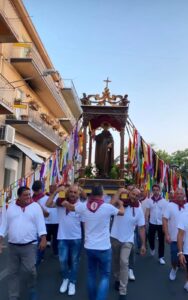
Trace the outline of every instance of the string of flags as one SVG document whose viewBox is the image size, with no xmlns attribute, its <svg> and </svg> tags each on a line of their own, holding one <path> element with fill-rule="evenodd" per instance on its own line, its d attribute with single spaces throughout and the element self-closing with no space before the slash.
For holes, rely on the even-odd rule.
<svg viewBox="0 0 188 300">
<path fill-rule="evenodd" d="M 19 179 L 13 183 L 5 190 L 0 191 L 0 207 L 6 202 L 7 197 L 11 195 L 11 199 L 16 199 L 17 195 L 17 189 L 22 186 L 26 186 L 31 188 L 35 180 L 41 180 L 43 184 L 43 190 L 49 193 L 49 186 L 56 183 L 61 184 L 65 184 L 74 182 L 78 178 L 79 174 L 78 170 L 80 169 L 81 163 L 83 147 L 83 134 L 81 124 L 81 122 L 78 122 L 70 135 L 70 137 L 65 139 L 60 147 L 45 161 L 34 171 L 30 173 L 24 177 Z"/>
<path fill-rule="evenodd" d="M 55 183 L 62 184 L 73 183 L 79 178 L 79 171 L 81 164 L 83 150 L 84 138 L 81 119 L 74 128 L 69 138 L 65 139 L 60 147 L 40 166 L 34 171 L 24 177 L 17 180 L 16 182 L 12 183 L 8 189 L 0 191 L 0 206 L 6 202 L 7 196 L 11 193 L 11 198 L 14 199 L 17 197 L 17 189 L 21 186 L 27 186 L 31 188 L 35 180 L 41 180 L 43 183 L 43 190 L 49 193 L 49 186 Z M 137 185 L 144 185 L 147 190 L 150 191 L 154 183 L 159 183 L 166 198 L 171 191 L 175 191 L 178 187 L 182 187 L 182 176 L 178 173 L 161 159 L 150 145 L 146 143 L 130 119 L 128 119 L 126 127 L 129 138 L 127 162 L 129 166 L 129 171 L 132 173 Z"/>
<path fill-rule="evenodd" d="M 167 199 L 168 195 L 171 191 L 175 191 L 178 187 L 182 187 L 182 179 L 181 175 L 177 171 L 172 168 L 161 159 L 150 145 L 146 143 L 138 131 L 133 124 L 129 118 L 126 128 L 129 136 L 128 153 L 127 161 L 129 165 L 130 171 L 132 172 L 137 184 L 145 186 L 148 191 L 151 191 L 152 185 L 155 183 L 159 183 Z"/>
</svg>

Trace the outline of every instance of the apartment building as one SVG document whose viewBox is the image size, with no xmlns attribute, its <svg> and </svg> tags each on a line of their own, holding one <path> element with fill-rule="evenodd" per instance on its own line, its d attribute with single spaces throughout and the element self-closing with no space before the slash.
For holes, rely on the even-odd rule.
<svg viewBox="0 0 188 300">
<path fill-rule="evenodd" d="M 60 75 L 55 69 L 41 40 L 30 18 L 28 13 L 21 0 L 0 0 L 0 167 L 1 171 L 0 184 L 0 189 L 7 186 L 35 169 L 37 165 L 42 163 L 62 142 L 65 136 L 70 134 L 75 124 L 81 113 L 80 101 L 78 97 L 72 81 L 63 80 Z"/>
</svg>

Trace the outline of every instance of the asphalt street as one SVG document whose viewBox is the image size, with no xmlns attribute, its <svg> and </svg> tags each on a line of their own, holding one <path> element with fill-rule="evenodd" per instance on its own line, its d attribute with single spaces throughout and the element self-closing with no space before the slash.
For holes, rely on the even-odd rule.
<svg viewBox="0 0 188 300">
<path fill-rule="evenodd" d="M 157 257 L 152 257 L 148 254 L 144 257 L 136 256 L 136 263 L 135 270 L 136 282 L 129 282 L 128 289 L 128 300 L 181 300 L 188 299 L 188 293 L 183 288 L 185 275 L 184 270 L 180 269 L 177 274 L 177 279 L 172 283 L 168 278 L 169 270 L 170 270 L 168 246 L 167 245 L 166 256 L 166 265 L 162 266 L 158 263 Z M 66 300 L 70 299 L 81 300 L 87 300 L 86 282 L 87 278 L 87 265 L 85 257 L 84 250 L 81 256 L 76 296 L 69 296 L 65 294 L 60 294 L 59 289 L 61 282 L 61 276 L 59 266 L 58 258 L 52 255 L 51 249 L 47 249 L 44 262 L 41 265 L 39 269 L 38 280 L 38 288 L 40 297 L 39 300 L 59 300 L 63 299 Z M 8 286 L 7 267 L 7 250 L 5 247 L 3 254 L 0 255 L 0 300 L 8 300 L 8 295 L 7 290 Z M 113 280 L 111 277 L 111 282 L 108 300 L 113 300 L 118 299 L 118 293 L 113 288 Z M 21 300 L 27 300 L 26 291 L 26 284 L 23 277 L 21 280 L 21 285 L 22 293 Z"/>
</svg>

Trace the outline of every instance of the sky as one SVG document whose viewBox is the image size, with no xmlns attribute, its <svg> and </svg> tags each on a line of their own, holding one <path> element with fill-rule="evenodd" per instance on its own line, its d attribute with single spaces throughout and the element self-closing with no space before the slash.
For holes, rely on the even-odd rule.
<svg viewBox="0 0 188 300">
<path fill-rule="evenodd" d="M 108 76 L 112 82 L 108 85 L 112 94 L 128 94 L 130 102 L 129 111 L 129 116 L 137 129 L 146 142 L 155 144 L 155 149 L 163 149 L 170 153 L 188 148 L 188 64 L 188 0 L 182 0 L 89 0 L 22 0 L 55 67 L 60 72 L 62 79 L 73 79 L 79 98 L 83 93 L 90 94 L 102 93 L 105 85 L 103 81 Z"/>
</svg>

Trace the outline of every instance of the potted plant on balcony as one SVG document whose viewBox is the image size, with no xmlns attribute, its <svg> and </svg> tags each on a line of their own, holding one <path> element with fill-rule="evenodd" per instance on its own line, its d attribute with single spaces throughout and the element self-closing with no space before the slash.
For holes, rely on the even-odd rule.
<svg viewBox="0 0 188 300">
<path fill-rule="evenodd" d="M 52 118 L 51 120 L 51 117 L 48 115 L 47 114 L 46 120 L 45 120 L 48 125 L 53 125 L 54 122 Z"/>
<path fill-rule="evenodd" d="M 52 119 L 49 120 L 49 125 L 53 126 L 54 124 L 54 120 Z"/>
<path fill-rule="evenodd" d="M 29 108 L 33 110 L 38 111 L 40 107 L 40 106 L 36 101 L 32 100 L 30 101 L 29 102 Z"/>
<path fill-rule="evenodd" d="M 22 99 L 20 98 L 15 98 L 14 101 L 14 105 L 20 105 L 22 103 Z"/>
<path fill-rule="evenodd" d="M 57 121 L 56 121 L 53 126 L 53 128 L 52 126 L 53 130 L 57 131 L 60 127 L 60 123 Z"/>
<path fill-rule="evenodd" d="M 65 136 L 65 132 L 61 131 L 59 133 L 60 138 L 61 137 Z"/>
<path fill-rule="evenodd" d="M 23 114 L 20 116 L 21 120 L 26 121 L 28 121 L 28 117 L 29 119 L 28 115 L 24 114 Z"/>
<path fill-rule="evenodd" d="M 46 121 L 47 115 L 46 113 L 42 113 L 41 112 L 40 117 L 43 121 Z"/>
</svg>

